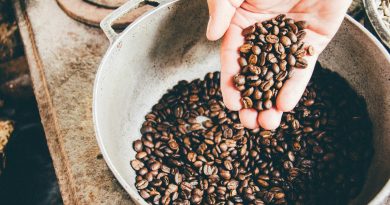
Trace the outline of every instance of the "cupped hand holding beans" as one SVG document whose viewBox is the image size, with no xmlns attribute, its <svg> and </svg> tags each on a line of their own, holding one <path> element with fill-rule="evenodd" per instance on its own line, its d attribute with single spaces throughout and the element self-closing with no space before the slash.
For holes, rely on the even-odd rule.
<svg viewBox="0 0 390 205">
<path fill-rule="evenodd" d="M 340 27 L 348 7 L 352 0 L 272 0 L 208 0 L 210 15 L 207 32 L 208 40 L 216 40 L 223 37 L 221 52 L 221 86 L 224 102 L 229 109 L 239 111 L 240 118 L 243 125 L 252 129 L 260 126 L 265 129 L 274 129 L 279 126 L 283 112 L 291 111 L 295 107 L 302 95 L 310 79 L 319 54 L 323 51 Z M 299 54 L 300 49 L 304 54 Z M 287 63 L 287 69 L 283 67 Z M 283 75 L 287 75 L 286 79 Z"/>
</svg>

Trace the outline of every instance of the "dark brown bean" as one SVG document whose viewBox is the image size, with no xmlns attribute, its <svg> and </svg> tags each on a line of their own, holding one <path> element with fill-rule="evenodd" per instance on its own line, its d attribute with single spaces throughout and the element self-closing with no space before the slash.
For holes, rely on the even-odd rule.
<svg viewBox="0 0 390 205">
<path fill-rule="evenodd" d="M 246 28 L 242 31 L 242 35 L 247 36 L 245 35 L 253 34 L 254 33 L 256 29 L 255 26 L 252 25 Z"/>
<path fill-rule="evenodd" d="M 290 46 L 292 43 L 290 38 L 286 36 L 282 36 L 280 39 L 281 44 L 285 46 L 286 47 L 290 47 Z"/>
<path fill-rule="evenodd" d="M 278 41 L 279 43 L 279 39 L 278 36 L 274 35 L 267 35 L 266 38 L 266 42 L 273 44 L 277 43 Z"/>
</svg>

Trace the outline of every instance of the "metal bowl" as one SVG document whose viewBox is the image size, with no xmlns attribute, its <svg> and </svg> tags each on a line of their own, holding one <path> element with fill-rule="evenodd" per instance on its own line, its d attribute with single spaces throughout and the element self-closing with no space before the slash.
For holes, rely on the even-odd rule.
<svg viewBox="0 0 390 205">
<path fill-rule="evenodd" d="M 115 176 L 137 204 L 147 204 L 144 200 L 140 197 L 134 185 L 135 179 L 135 173 L 128 162 L 135 157 L 135 152 L 132 148 L 132 142 L 140 137 L 140 129 L 145 116 L 167 90 L 171 88 L 180 80 L 191 80 L 203 77 L 207 72 L 219 70 L 220 66 L 219 52 L 220 42 L 210 42 L 205 37 L 206 26 L 209 17 L 206 1 L 182 0 L 163 4 L 139 18 L 121 33 L 117 34 L 110 26 L 114 20 L 133 8 L 133 4 L 126 4 L 110 15 L 100 25 L 110 40 L 111 45 L 104 57 L 98 70 L 94 86 L 93 101 L 93 116 L 97 141 L 106 162 Z M 338 33 L 320 57 L 322 65 L 335 71 L 345 78 L 358 93 L 365 97 L 368 111 L 373 122 L 375 152 L 363 192 L 353 201 L 358 204 L 365 204 L 370 200 L 374 205 L 382 202 L 390 192 L 390 187 L 384 188 L 390 176 L 390 125 L 390 56 L 377 39 L 358 23 L 347 16 Z"/>
<path fill-rule="evenodd" d="M 384 22 L 382 18 L 383 18 L 381 14 L 379 13 L 378 8 L 381 1 L 382 0 L 363 0 L 364 5 L 366 13 L 371 24 L 375 31 L 382 41 L 387 47 L 389 50 L 390 48 L 390 28 L 387 27 Z"/>
</svg>

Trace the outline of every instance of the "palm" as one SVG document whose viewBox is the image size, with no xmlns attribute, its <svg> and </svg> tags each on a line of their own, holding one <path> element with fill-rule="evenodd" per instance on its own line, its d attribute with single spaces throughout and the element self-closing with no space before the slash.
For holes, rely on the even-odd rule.
<svg viewBox="0 0 390 205">
<path fill-rule="evenodd" d="M 278 126 L 283 112 L 292 110 L 299 100 L 312 74 L 319 53 L 323 51 L 338 29 L 342 21 L 349 4 L 350 0 L 268 0 L 248 0 L 244 2 L 241 0 L 229 0 L 235 8 L 232 19 L 223 39 L 221 51 L 221 57 L 222 71 L 221 84 L 224 101 L 229 109 L 236 110 L 240 110 L 240 117 L 242 122 L 246 127 L 253 128 L 258 127 L 259 123 L 262 127 L 269 129 L 273 129 Z M 276 106 L 269 110 L 263 111 L 259 113 L 253 109 L 242 109 L 240 101 L 240 92 L 235 89 L 232 80 L 233 75 L 239 72 L 240 68 L 237 62 L 239 55 L 237 48 L 244 43 L 244 39 L 241 34 L 242 29 L 259 22 L 272 18 L 281 13 L 287 14 L 287 16 L 296 20 L 304 20 L 308 22 L 309 26 L 306 31 L 307 33 L 305 41 L 314 47 L 316 54 L 307 58 L 309 67 L 303 70 L 296 70 L 293 77 L 286 82 L 278 96 Z"/>
</svg>

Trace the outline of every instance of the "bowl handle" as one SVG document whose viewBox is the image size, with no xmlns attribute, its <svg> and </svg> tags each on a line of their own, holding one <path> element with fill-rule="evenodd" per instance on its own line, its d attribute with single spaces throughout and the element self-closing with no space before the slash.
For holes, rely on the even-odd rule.
<svg viewBox="0 0 390 205">
<path fill-rule="evenodd" d="M 111 45 L 116 39 L 120 33 L 117 33 L 112 27 L 113 22 L 120 18 L 129 12 L 136 9 L 140 7 L 140 4 L 144 2 L 147 3 L 147 1 L 141 0 L 130 0 L 124 4 L 105 17 L 100 23 L 100 26 L 109 40 Z"/>
</svg>

